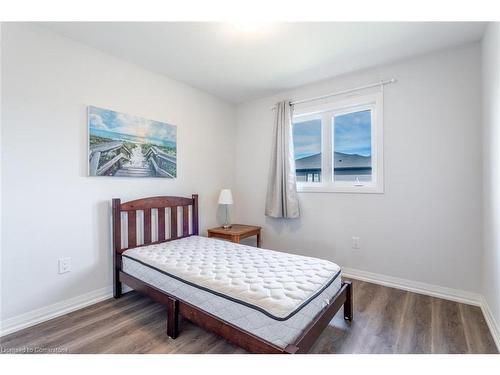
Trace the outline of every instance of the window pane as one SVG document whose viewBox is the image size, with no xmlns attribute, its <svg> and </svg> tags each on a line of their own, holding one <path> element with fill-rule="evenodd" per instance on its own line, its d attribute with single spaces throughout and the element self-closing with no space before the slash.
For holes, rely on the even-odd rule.
<svg viewBox="0 0 500 375">
<path fill-rule="evenodd" d="M 354 112 L 337 116 L 333 118 L 334 134 L 334 180 L 339 181 L 364 182 L 368 182 L 372 180 L 372 170 L 371 125 L 371 110 Z"/>
<path fill-rule="evenodd" d="M 293 135 L 296 170 L 297 182 L 321 182 L 321 119 L 308 120 L 310 121 L 296 122 L 293 125 Z"/>
</svg>

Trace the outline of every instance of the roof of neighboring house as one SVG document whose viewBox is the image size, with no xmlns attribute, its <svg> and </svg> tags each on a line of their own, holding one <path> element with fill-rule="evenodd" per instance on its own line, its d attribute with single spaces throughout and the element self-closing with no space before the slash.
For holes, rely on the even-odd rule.
<svg viewBox="0 0 500 375">
<path fill-rule="evenodd" d="M 321 153 L 317 153 L 319 154 L 316 154 L 305 157 L 298 159 L 295 161 L 296 167 L 297 170 L 301 170 L 306 169 L 308 170 L 313 169 L 321 169 Z"/>
<path fill-rule="evenodd" d="M 371 168 L 371 157 L 354 154 L 348 154 L 336 152 L 334 154 L 334 168 Z M 297 171 L 298 170 L 308 170 L 321 169 L 321 153 L 316 154 L 301 158 L 295 161 Z"/>
</svg>

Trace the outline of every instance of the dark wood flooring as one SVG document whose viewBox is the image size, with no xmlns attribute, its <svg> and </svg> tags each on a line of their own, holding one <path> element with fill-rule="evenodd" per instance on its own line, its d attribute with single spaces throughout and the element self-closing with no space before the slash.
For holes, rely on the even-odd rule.
<svg viewBox="0 0 500 375">
<path fill-rule="evenodd" d="M 339 312 L 322 334 L 312 349 L 311 353 L 498 353 L 480 308 L 354 280 L 354 321 L 350 323 L 344 321 L 342 312 Z M 166 308 L 132 291 L 118 300 L 111 299 L 0 338 L 0 345 L 3 353 L 15 350 L 46 353 L 54 352 L 71 353 L 245 353 L 245 351 L 208 332 L 186 321 L 183 322 L 180 336 L 175 341 L 166 336 Z"/>
</svg>

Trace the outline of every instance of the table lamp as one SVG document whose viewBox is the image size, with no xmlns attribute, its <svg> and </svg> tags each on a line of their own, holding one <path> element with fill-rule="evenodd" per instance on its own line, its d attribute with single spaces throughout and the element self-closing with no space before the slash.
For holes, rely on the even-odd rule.
<svg viewBox="0 0 500 375">
<path fill-rule="evenodd" d="M 223 226 L 224 229 L 229 229 L 231 228 L 231 224 L 229 224 L 228 219 L 228 205 L 234 204 L 233 203 L 233 199 L 232 194 L 230 189 L 222 189 L 219 196 L 218 203 L 224 205 L 225 205 L 225 209 L 226 215 L 225 223 Z"/>
</svg>

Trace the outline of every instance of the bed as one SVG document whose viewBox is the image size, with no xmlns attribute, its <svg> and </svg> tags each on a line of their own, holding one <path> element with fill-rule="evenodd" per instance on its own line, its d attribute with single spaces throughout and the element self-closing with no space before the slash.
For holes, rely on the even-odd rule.
<svg viewBox="0 0 500 375">
<path fill-rule="evenodd" d="M 198 325 L 253 353 L 307 353 L 317 338 L 343 305 L 344 319 L 352 321 L 352 283 L 341 280 L 341 269 L 335 264 L 324 260 L 257 248 L 199 236 L 198 211 L 198 195 L 190 197 L 150 197 L 123 203 L 118 199 L 112 199 L 113 230 L 114 298 L 120 298 L 123 283 L 167 306 L 167 335 L 174 340 L 179 335 L 181 316 Z"/>
</svg>

